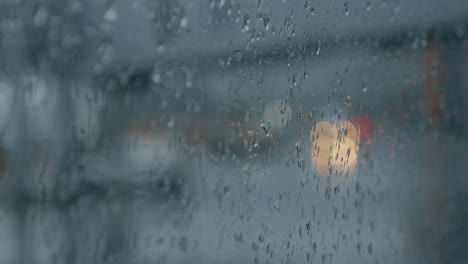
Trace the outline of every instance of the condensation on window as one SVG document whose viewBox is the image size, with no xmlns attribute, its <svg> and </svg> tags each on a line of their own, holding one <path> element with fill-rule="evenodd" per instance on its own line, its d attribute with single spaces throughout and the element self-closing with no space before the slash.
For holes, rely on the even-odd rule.
<svg viewBox="0 0 468 264">
<path fill-rule="evenodd" d="M 467 263 L 468 169 L 466 163 L 468 140 L 468 3 L 464 0 L 355 0 L 132 0 L 0 0 L 0 263 L 142 263 Z"/>
</svg>

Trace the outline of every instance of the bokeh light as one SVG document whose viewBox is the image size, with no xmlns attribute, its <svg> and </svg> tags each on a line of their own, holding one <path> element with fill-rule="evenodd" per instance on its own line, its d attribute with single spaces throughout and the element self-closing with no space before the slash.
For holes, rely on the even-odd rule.
<svg viewBox="0 0 468 264">
<path fill-rule="evenodd" d="M 310 136 L 313 144 L 312 145 L 311 157 L 312 165 L 319 174 L 326 175 L 330 175 L 334 173 L 340 174 L 355 169 L 358 160 L 359 144 L 359 132 L 358 128 L 348 121 L 342 121 L 337 123 L 333 123 L 326 121 L 322 121 L 317 123 L 311 131 Z"/>
</svg>

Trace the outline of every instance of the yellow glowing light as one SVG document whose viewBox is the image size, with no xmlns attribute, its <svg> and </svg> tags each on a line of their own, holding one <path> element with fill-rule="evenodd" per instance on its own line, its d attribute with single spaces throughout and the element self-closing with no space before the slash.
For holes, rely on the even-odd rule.
<svg viewBox="0 0 468 264">
<path fill-rule="evenodd" d="M 342 121 L 335 124 L 325 121 L 320 121 L 311 131 L 310 136 L 313 143 L 312 146 L 312 164 L 316 170 L 318 172 L 323 175 L 330 175 L 333 173 L 338 173 L 338 174 L 349 171 L 355 168 L 358 160 L 359 144 L 359 130 L 353 124 L 348 121 Z"/>
</svg>

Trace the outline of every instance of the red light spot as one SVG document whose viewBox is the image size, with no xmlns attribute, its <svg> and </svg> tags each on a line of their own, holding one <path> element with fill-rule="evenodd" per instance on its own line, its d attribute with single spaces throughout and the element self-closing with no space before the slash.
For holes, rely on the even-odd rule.
<svg viewBox="0 0 468 264">
<path fill-rule="evenodd" d="M 355 114 L 350 117 L 350 120 L 353 124 L 359 128 L 360 134 L 360 140 L 361 142 L 365 141 L 369 139 L 373 129 L 373 122 L 365 116 L 360 114 Z"/>
</svg>

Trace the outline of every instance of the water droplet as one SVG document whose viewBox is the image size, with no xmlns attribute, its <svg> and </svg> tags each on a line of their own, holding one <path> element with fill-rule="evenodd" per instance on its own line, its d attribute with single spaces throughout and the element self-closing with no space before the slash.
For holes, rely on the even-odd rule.
<svg viewBox="0 0 468 264">
<path fill-rule="evenodd" d="M 261 244 L 262 243 L 264 242 L 264 238 L 263 234 L 260 234 L 258 238 L 258 240 Z"/>
<path fill-rule="evenodd" d="M 180 27 L 185 28 L 188 26 L 188 19 L 187 17 L 183 17 L 180 22 Z"/>
<path fill-rule="evenodd" d="M 38 8 L 34 16 L 33 21 L 34 26 L 39 27 L 45 26 L 47 24 L 49 17 L 49 11 L 47 7 L 43 6 L 42 6 Z"/>
<path fill-rule="evenodd" d="M 344 4 L 345 15 L 348 16 L 349 15 L 349 11 L 348 4 L 347 2 L 345 3 Z"/>
<path fill-rule="evenodd" d="M 242 60 L 242 56 L 243 56 L 241 51 L 240 50 L 236 50 L 235 52 L 234 50 L 233 57 L 233 58 L 237 60 L 237 61 L 241 61 Z"/>
<path fill-rule="evenodd" d="M 112 6 L 108 8 L 108 9 L 104 14 L 104 20 L 111 22 L 113 22 L 117 19 L 118 15 L 118 13 L 115 7 Z"/>
<path fill-rule="evenodd" d="M 248 32 L 250 29 L 250 19 L 249 15 L 244 15 L 243 25 L 242 28 L 242 32 Z"/>
<path fill-rule="evenodd" d="M 219 8 L 225 7 L 224 6 L 226 1 L 225 0 L 221 0 L 219 3 Z"/>
<path fill-rule="evenodd" d="M 268 31 L 270 28 L 270 21 L 268 17 L 266 16 L 264 16 L 263 19 L 264 26 L 266 31 Z"/>
<path fill-rule="evenodd" d="M 113 61 L 114 51 L 113 46 L 109 43 L 104 43 L 98 47 L 98 54 L 99 54 L 101 59 L 100 64 L 103 65 L 108 65 Z"/>
<path fill-rule="evenodd" d="M 152 80 L 156 85 L 161 84 L 162 80 L 161 73 L 160 74 L 160 69 L 157 67 L 156 66 L 153 70 L 152 76 Z"/>
<path fill-rule="evenodd" d="M 259 249 L 259 247 L 257 243 L 253 242 L 252 245 L 253 252 L 254 251 L 258 251 Z"/>
<path fill-rule="evenodd" d="M 280 201 L 279 200 L 275 200 L 274 204 L 274 208 L 278 211 L 280 211 Z"/>
<path fill-rule="evenodd" d="M 315 9 L 312 5 L 309 9 L 309 13 L 312 15 L 315 15 Z"/>
</svg>

